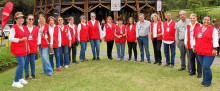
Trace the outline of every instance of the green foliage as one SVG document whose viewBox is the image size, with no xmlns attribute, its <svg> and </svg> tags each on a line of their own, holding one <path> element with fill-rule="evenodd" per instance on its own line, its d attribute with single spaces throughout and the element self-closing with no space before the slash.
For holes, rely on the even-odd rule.
<svg viewBox="0 0 220 91">
<path fill-rule="evenodd" d="M 195 0 L 188 0 L 187 3 L 187 8 L 191 9 L 191 11 L 192 9 L 194 13 L 195 12 L 197 8 L 201 7 L 202 4 L 201 1 Z"/>
<path fill-rule="evenodd" d="M 208 14 L 207 10 L 198 10 L 194 12 L 197 14 L 198 20 L 197 18 L 198 22 L 202 23 L 202 21 L 204 16 L 208 15 Z"/>
<path fill-rule="evenodd" d="M 11 54 L 13 53 L 10 52 L 10 48 L 8 47 L 0 47 L 0 71 L 4 70 L 11 67 L 15 64 L 17 63 L 15 56 Z"/>
</svg>

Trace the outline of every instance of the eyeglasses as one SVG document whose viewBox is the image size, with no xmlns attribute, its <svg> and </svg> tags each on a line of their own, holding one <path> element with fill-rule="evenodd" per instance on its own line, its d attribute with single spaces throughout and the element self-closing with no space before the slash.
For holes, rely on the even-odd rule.
<svg viewBox="0 0 220 91">
<path fill-rule="evenodd" d="M 30 21 L 31 21 L 35 20 L 32 18 L 27 19 Z"/>
<path fill-rule="evenodd" d="M 96 16 L 92 16 L 90 17 L 94 17 Z"/>
<path fill-rule="evenodd" d="M 63 21 L 63 19 L 59 19 L 58 21 Z"/>
</svg>

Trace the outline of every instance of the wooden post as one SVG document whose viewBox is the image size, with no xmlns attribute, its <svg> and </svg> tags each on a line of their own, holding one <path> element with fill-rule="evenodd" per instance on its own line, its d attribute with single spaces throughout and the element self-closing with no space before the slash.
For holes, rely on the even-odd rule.
<svg viewBox="0 0 220 91">
<path fill-rule="evenodd" d="M 33 15 L 37 14 L 36 13 L 36 12 L 37 0 L 35 0 L 34 10 Z"/>
<path fill-rule="evenodd" d="M 140 13 L 140 9 L 138 0 L 136 0 L 137 11 L 137 15 L 138 17 Z"/>
<path fill-rule="evenodd" d="M 61 5 L 62 7 L 62 0 L 59 0 L 59 5 L 62 11 Z M 61 14 L 62 13 L 59 13 L 59 17 Z"/>
<path fill-rule="evenodd" d="M 47 0 L 45 0 L 45 14 L 47 18 Z"/>
<path fill-rule="evenodd" d="M 118 16 L 118 11 L 114 11 L 114 24 L 117 20 Z"/>
<path fill-rule="evenodd" d="M 85 0 L 84 7 L 84 14 L 86 18 L 87 22 L 88 20 L 88 0 Z"/>
</svg>

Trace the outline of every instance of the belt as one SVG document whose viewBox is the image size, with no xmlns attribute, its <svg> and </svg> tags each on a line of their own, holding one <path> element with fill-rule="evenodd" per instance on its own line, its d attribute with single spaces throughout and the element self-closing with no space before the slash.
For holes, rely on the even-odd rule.
<svg viewBox="0 0 220 91">
<path fill-rule="evenodd" d="M 139 38 L 147 38 L 149 36 L 147 35 L 145 36 L 139 36 Z"/>
</svg>

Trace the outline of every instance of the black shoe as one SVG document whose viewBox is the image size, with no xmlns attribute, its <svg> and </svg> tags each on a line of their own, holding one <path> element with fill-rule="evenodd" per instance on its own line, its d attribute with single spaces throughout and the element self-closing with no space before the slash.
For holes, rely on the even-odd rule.
<svg viewBox="0 0 220 91">
<path fill-rule="evenodd" d="M 35 74 L 32 74 L 31 76 L 32 80 L 36 80 Z"/>
<path fill-rule="evenodd" d="M 29 74 L 26 74 L 25 76 L 25 80 L 28 81 L 29 79 Z"/>
<path fill-rule="evenodd" d="M 78 64 L 78 62 L 76 61 L 74 62 L 72 62 Z"/>
<path fill-rule="evenodd" d="M 182 68 L 178 69 L 178 71 L 182 71 L 186 69 L 185 68 Z"/>
<path fill-rule="evenodd" d="M 159 62 L 155 62 L 152 64 L 157 64 Z"/>
<path fill-rule="evenodd" d="M 200 74 L 198 74 L 197 78 L 202 78 L 202 75 Z"/>
<path fill-rule="evenodd" d="M 96 60 L 98 60 L 99 62 L 100 58 L 98 56 Z"/>
<path fill-rule="evenodd" d="M 93 61 L 97 59 L 94 57 L 93 57 L 92 61 L 93 59 Z"/>
<path fill-rule="evenodd" d="M 158 63 L 158 64 L 160 67 L 162 63 Z"/>
<path fill-rule="evenodd" d="M 204 87 L 209 87 L 211 85 L 204 84 Z"/>
<path fill-rule="evenodd" d="M 144 60 L 139 61 L 142 62 L 144 62 Z"/>
<path fill-rule="evenodd" d="M 195 73 L 190 73 L 189 76 L 197 75 Z"/>
<path fill-rule="evenodd" d="M 201 84 L 202 85 L 206 84 L 202 81 Z"/>
<path fill-rule="evenodd" d="M 164 67 L 168 67 L 169 65 L 170 64 L 166 64 L 165 66 L 164 64 Z"/>
</svg>

